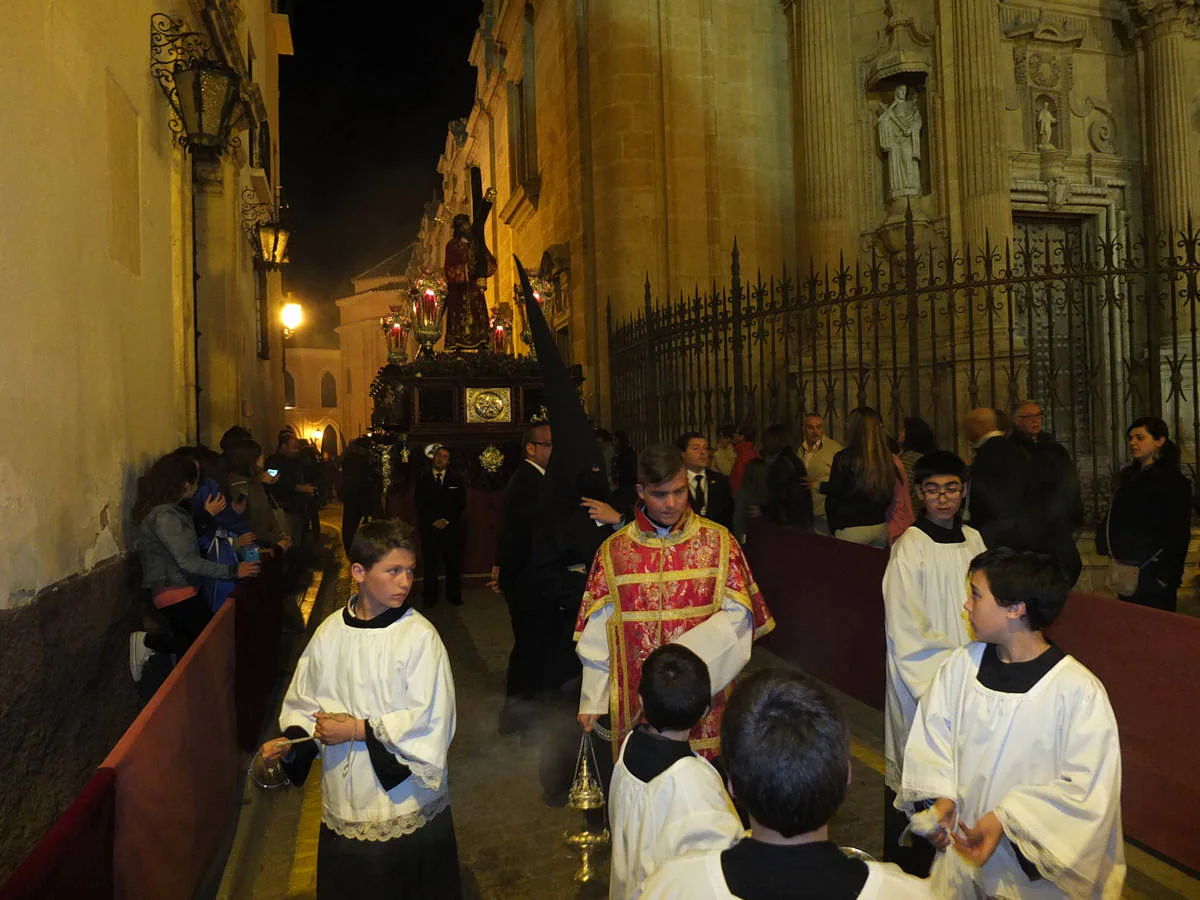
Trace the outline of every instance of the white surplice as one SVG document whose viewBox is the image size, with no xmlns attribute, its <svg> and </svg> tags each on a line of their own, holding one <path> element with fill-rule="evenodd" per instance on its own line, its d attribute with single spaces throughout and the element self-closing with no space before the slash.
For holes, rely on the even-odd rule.
<svg viewBox="0 0 1200 900">
<path fill-rule="evenodd" d="M 909 527 L 893 545 L 883 583 L 887 655 L 887 676 L 885 710 L 885 785 L 899 792 L 905 744 L 919 700 L 932 683 L 939 668 L 952 652 L 972 639 L 963 605 L 967 598 L 967 572 L 972 559 L 987 549 L 978 531 L 967 525 L 962 525 L 962 543 L 942 543 L 934 541 L 919 527 Z"/>
<path fill-rule="evenodd" d="M 983 686 L 976 678 L 986 645 L 977 642 L 954 652 L 922 700 L 906 749 L 902 788 L 896 806 L 938 797 L 956 800 L 959 821 L 972 826 L 988 812 L 995 812 L 1006 833 L 990 860 L 980 869 L 973 868 L 952 849 L 938 854 L 930 879 L 937 897 L 982 897 L 1012 900 L 1067 897 L 1118 900 L 1126 876 L 1120 810 L 1121 760 L 1116 723 L 1104 687 L 1088 669 L 1067 655 L 1026 693 L 1002 693 Z M 1030 882 L 1021 869 L 1012 847 L 1013 843 L 1044 877 Z"/>
<path fill-rule="evenodd" d="M 609 796 L 611 824 L 611 853 L 610 898 L 621 900 L 631 897 L 642 882 L 663 864 L 684 854 L 728 848 L 742 837 L 744 830 L 718 772 L 705 758 L 694 755 L 680 759 L 646 783 L 629 771 L 625 763 L 625 750 L 635 733 L 630 733 L 622 746 L 621 757 L 614 767 Z"/>
<path fill-rule="evenodd" d="M 321 747 L 323 822 L 338 835 L 362 840 L 383 841 L 413 833 L 449 806 L 446 756 L 456 728 L 455 689 L 447 655 L 436 629 L 417 611 L 410 609 L 386 627 L 371 627 L 369 622 L 353 624 L 347 608 L 333 613 L 321 623 L 299 660 L 281 710 L 280 727 L 299 726 L 310 734 L 315 730 L 315 712 L 344 712 L 367 721 L 375 737 L 413 774 L 389 791 L 384 791 L 371 764 L 366 742 L 356 741 Z"/>
<path fill-rule="evenodd" d="M 747 607 L 726 594 L 719 612 L 677 638 L 673 642 L 687 647 L 704 661 L 708 669 L 712 693 L 716 695 L 725 689 L 741 672 L 750 658 L 754 631 L 753 615 Z M 582 680 L 579 713 L 601 715 L 608 713 L 610 708 L 610 669 L 608 623 L 613 614 L 612 599 L 590 616 L 576 646 L 576 651 L 582 663 Z"/>
<path fill-rule="evenodd" d="M 739 900 L 729 889 L 722 870 L 720 850 L 678 859 L 663 866 L 644 884 L 641 891 L 633 896 L 639 900 Z M 933 900 L 925 882 L 908 875 L 891 863 L 867 862 L 868 876 L 865 884 L 858 895 L 859 900 Z M 781 873 L 781 877 L 787 878 L 787 873 Z"/>
</svg>

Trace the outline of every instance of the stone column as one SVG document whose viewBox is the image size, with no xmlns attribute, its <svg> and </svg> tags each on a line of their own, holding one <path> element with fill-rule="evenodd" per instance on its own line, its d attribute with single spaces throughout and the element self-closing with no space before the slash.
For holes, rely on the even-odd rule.
<svg viewBox="0 0 1200 900">
<path fill-rule="evenodd" d="M 953 25 L 953 62 L 955 74 L 959 188 L 961 217 L 961 237 L 977 252 L 983 248 L 985 234 L 990 235 L 993 246 L 1002 247 L 1012 231 L 1009 166 L 1009 157 L 1003 119 L 1004 102 L 1002 85 L 1008 81 L 1000 72 L 1000 34 L 996 0 L 954 0 L 950 6 Z"/>
<path fill-rule="evenodd" d="M 797 240 L 800 266 L 804 269 L 810 256 L 819 269 L 826 264 L 836 266 L 841 251 L 853 259 L 856 243 L 854 211 L 855 156 L 847 138 L 852 134 L 853 115 L 842 91 L 853 80 L 845 62 L 852 59 L 849 37 L 849 4 L 842 0 L 796 0 L 785 7 L 791 22 L 791 42 L 797 207 Z"/>
<path fill-rule="evenodd" d="M 1184 57 L 1189 25 L 1185 18 L 1186 12 L 1173 0 L 1140 0 L 1139 7 L 1144 25 L 1139 36 L 1144 50 L 1146 158 L 1151 208 L 1155 217 L 1155 227 L 1159 232 L 1186 227 L 1188 212 L 1195 198 L 1195 160 L 1189 148 L 1189 89 Z M 1193 215 L 1200 217 L 1200 209 L 1193 209 Z"/>
</svg>

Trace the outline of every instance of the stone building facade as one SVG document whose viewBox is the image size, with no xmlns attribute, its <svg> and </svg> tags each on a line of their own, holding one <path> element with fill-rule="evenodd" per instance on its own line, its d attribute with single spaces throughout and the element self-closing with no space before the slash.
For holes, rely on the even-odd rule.
<svg viewBox="0 0 1200 900">
<path fill-rule="evenodd" d="M 319 450 L 328 447 L 331 455 L 336 457 L 345 445 L 345 431 L 342 405 L 344 381 L 341 353 L 339 349 L 317 348 L 288 348 L 286 357 L 287 369 L 284 378 L 284 414 L 286 422 L 303 439 L 312 441 Z"/>
<path fill-rule="evenodd" d="M 289 23 L 270 0 L 125 0 L 106 4 L 15 0 L 5 3 L 0 30 L 0 207 L 0 264 L 5 290 L 0 416 L 10 437 L 0 462 L 0 737 L 7 748 L 0 783 L 0 817 L 11 825 L 0 844 L 0 881 L 119 737 L 138 703 L 127 665 L 128 634 L 139 624 L 130 515 L 138 478 L 155 457 L 185 443 L 215 443 L 227 426 L 240 423 L 267 437 L 283 423 L 279 332 L 266 324 L 278 316 L 279 274 L 256 269 L 242 221 L 244 190 L 269 203 L 278 184 L 278 56 L 292 52 Z M 151 18 L 163 12 L 203 38 L 210 56 L 235 70 L 242 94 L 232 135 L 239 141 L 214 162 L 198 165 L 175 139 L 166 95 L 150 69 Z"/>
<path fill-rule="evenodd" d="M 905 214 L 911 207 L 917 242 L 934 248 L 1000 246 L 1014 236 L 1076 239 L 1184 227 L 1188 210 L 1200 210 L 1197 117 L 1188 85 L 1200 77 L 1200 15 L 1195 0 L 803 0 L 681 0 L 581 5 L 559 0 L 487 0 L 469 58 L 478 71 L 477 99 L 467 118 L 451 123 L 441 161 L 442 199 L 422 220 L 413 266 L 439 267 L 453 215 L 471 210 L 468 170 L 476 165 L 499 195 L 486 233 L 501 266 L 487 293 L 492 307 L 512 301 L 513 255 L 561 287 L 554 323 L 573 361 L 584 363 L 593 413 L 605 412 L 607 309 L 618 318 L 642 307 L 647 279 L 655 298 L 674 299 L 728 278 L 731 246 L 738 241 L 743 274 L 807 271 L 874 254 L 885 259 L 903 247 Z"/>
</svg>

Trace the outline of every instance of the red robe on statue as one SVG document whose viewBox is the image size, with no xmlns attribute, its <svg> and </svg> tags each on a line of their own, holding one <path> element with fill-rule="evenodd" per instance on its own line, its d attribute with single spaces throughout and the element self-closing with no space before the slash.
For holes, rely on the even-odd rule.
<svg viewBox="0 0 1200 900">
<path fill-rule="evenodd" d="M 447 283 L 446 320 L 444 347 L 445 352 L 486 349 L 490 343 L 488 307 L 484 295 L 486 279 L 470 277 L 474 267 L 471 240 L 455 236 L 448 242 L 445 249 L 444 271 Z M 490 275 L 496 272 L 496 259 L 488 251 L 489 262 L 488 269 Z"/>
<path fill-rule="evenodd" d="M 715 692 L 710 710 L 689 736 L 692 749 L 711 759 L 720 753 L 719 731 L 723 710 L 736 676 L 749 657 L 750 643 L 773 630 L 775 623 L 759 591 L 739 544 L 727 529 L 689 511 L 669 533 L 662 537 L 640 507 L 634 521 L 603 543 L 593 563 L 576 626 L 577 650 L 585 666 L 580 713 L 611 715 L 614 754 L 618 752 L 624 737 L 639 721 L 641 714 L 638 692 L 642 664 L 651 651 L 666 643 L 679 642 L 696 652 L 707 663 Z"/>
</svg>

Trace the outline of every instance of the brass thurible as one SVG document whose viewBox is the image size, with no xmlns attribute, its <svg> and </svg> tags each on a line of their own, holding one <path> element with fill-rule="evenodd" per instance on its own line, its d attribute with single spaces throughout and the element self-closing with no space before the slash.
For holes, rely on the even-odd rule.
<svg viewBox="0 0 1200 900">
<path fill-rule="evenodd" d="M 597 767 L 590 736 L 585 732 L 580 744 L 574 778 L 568 795 L 568 807 L 585 812 L 603 808 L 605 804 L 604 793 L 596 773 Z M 564 840 L 580 852 L 580 866 L 573 876 L 576 881 L 586 883 L 592 880 L 596 873 L 592 863 L 592 853 L 610 844 L 610 833 L 606 826 L 600 831 L 591 831 L 585 814 L 584 828 L 578 833 L 564 833 Z"/>
</svg>

